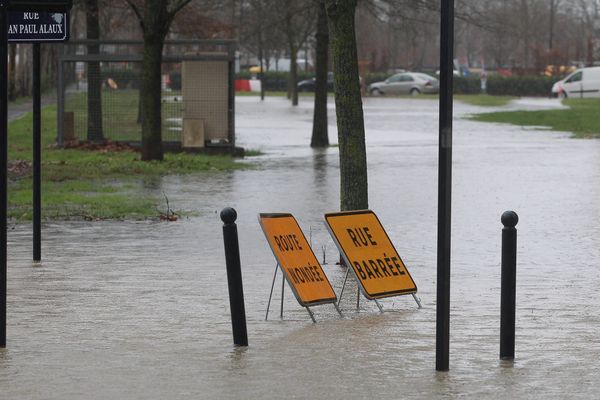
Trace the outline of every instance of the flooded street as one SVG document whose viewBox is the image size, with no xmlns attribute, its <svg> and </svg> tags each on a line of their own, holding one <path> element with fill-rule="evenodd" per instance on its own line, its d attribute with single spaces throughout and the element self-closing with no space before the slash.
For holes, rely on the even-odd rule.
<svg viewBox="0 0 600 400">
<path fill-rule="evenodd" d="M 193 211 L 198 215 L 175 222 L 53 222 L 43 224 L 43 267 L 31 266 L 31 226 L 20 224 L 9 231 L 7 350 L 0 350 L 0 399 L 281 399 L 450 398 L 500 399 L 515 398 L 596 398 L 600 385 L 600 140 L 570 139 L 571 134 L 466 120 L 467 114 L 491 110 L 455 103 L 452 235 L 452 277 L 450 373 L 435 373 L 435 323 L 437 212 L 438 116 L 437 100 L 372 98 L 364 99 L 368 159 L 370 208 L 377 213 L 416 283 L 424 308 L 419 310 L 410 295 L 383 300 L 384 314 L 364 298 L 356 311 L 356 283 L 350 280 L 341 305 L 345 318 L 341 319 L 332 305 L 314 306 L 316 325 L 286 287 L 283 321 L 279 317 L 281 274 L 277 282 L 268 322 L 263 320 L 276 263 L 256 219 L 259 212 L 290 212 L 296 216 L 338 294 L 346 271 L 334 264 L 338 254 L 323 224 L 323 214 L 339 210 L 339 168 L 337 147 L 314 151 L 309 147 L 312 124 L 312 99 L 305 97 L 297 109 L 281 98 L 240 97 L 236 102 L 238 145 L 266 153 L 246 161 L 258 166 L 249 170 L 171 177 L 145 184 L 146 190 L 167 193 L 172 209 Z M 518 234 L 516 360 L 514 365 L 499 363 L 500 263 L 501 213 L 510 208 L 519 214 Z M 250 348 L 233 349 L 220 213 L 226 205 L 237 210 Z M 561 107 L 556 101 L 534 98 L 506 107 L 524 109 Z M 337 143 L 333 107 L 330 103 L 330 140 Z"/>
</svg>

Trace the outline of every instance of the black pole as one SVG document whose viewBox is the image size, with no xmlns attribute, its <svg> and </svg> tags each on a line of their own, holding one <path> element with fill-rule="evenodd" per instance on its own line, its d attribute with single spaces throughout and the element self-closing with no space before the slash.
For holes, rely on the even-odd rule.
<svg viewBox="0 0 600 400">
<path fill-rule="evenodd" d="M 7 81 L 8 71 L 7 66 L 8 52 L 7 29 L 7 11 L 6 1 L 0 0 L 0 348 L 6 348 L 7 281 L 7 196 L 8 144 L 7 134 L 8 129 L 7 108 L 8 95 L 7 90 Z"/>
<path fill-rule="evenodd" d="M 237 218 L 237 212 L 232 208 L 227 207 L 222 210 L 220 216 L 224 224 L 223 229 L 228 285 L 230 304 L 232 319 L 232 325 L 234 344 L 238 346 L 248 346 L 246 319 L 244 301 L 241 267 L 237 229 L 235 222 Z"/>
<path fill-rule="evenodd" d="M 517 240 L 517 231 L 515 227 L 518 222 L 518 215 L 513 211 L 505 211 L 501 217 L 501 221 L 504 226 L 502 230 L 502 246 L 501 269 L 501 311 L 500 334 L 500 359 L 505 360 L 514 360 L 515 336 L 516 280 Z"/>
<path fill-rule="evenodd" d="M 453 109 L 453 56 L 454 34 L 454 0 L 442 0 L 441 9 L 440 58 L 440 99 L 439 122 L 439 164 L 438 187 L 438 228 L 437 251 L 437 291 L 436 326 L 436 371 L 447 371 L 449 367 L 450 300 L 451 217 L 451 191 L 452 169 L 452 131 Z"/>
<path fill-rule="evenodd" d="M 40 43 L 34 43 L 33 46 L 33 261 L 37 263 L 41 262 L 41 78 L 40 55 Z"/>
</svg>

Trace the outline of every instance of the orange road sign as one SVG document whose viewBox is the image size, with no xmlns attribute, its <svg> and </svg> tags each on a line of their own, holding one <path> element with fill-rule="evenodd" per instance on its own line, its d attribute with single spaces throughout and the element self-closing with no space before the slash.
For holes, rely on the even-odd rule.
<svg viewBox="0 0 600 400">
<path fill-rule="evenodd" d="M 325 214 L 326 225 L 347 265 L 351 266 L 365 296 L 369 299 L 374 299 L 406 294 L 413 294 L 417 292 L 416 285 L 376 215 L 369 210 Z"/>
<path fill-rule="evenodd" d="M 318 304 L 335 303 L 338 298 L 298 224 L 295 218 L 290 214 L 259 214 L 259 222 L 276 259 L 298 302 L 305 307 Z"/>
</svg>

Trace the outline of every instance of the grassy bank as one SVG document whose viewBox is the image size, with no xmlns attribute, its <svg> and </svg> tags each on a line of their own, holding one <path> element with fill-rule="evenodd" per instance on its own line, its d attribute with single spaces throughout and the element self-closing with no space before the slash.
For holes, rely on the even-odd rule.
<svg viewBox="0 0 600 400">
<path fill-rule="evenodd" d="M 600 120 L 597 116 L 600 105 L 600 99 L 567 99 L 562 102 L 569 107 L 568 109 L 533 111 L 521 111 L 499 112 L 471 115 L 471 119 L 478 121 L 485 122 L 508 123 L 523 126 L 542 126 L 551 128 L 552 130 L 561 131 L 573 132 L 574 136 L 580 138 L 593 137 L 597 138 L 600 137 Z"/>
<path fill-rule="evenodd" d="M 131 151 L 94 151 L 74 149 L 58 149 L 54 147 L 56 135 L 56 107 L 45 107 L 42 114 L 42 215 L 44 219 L 135 219 L 158 218 L 167 212 L 166 201 L 159 185 L 155 184 L 147 188 L 144 182 L 155 182 L 164 176 L 248 168 L 246 164 L 236 163 L 230 156 L 214 156 L 183 154 L 165 154 L 164 162 L 141 162 L 139 153 Z M 31 171 L 32 149 L 32 115 L 30 113 L 9 125 L 9 217 L 16 220 L 26 220 L 31 218 L 32 190 Z"/>
<path fill-rule="evenodd" d="M 484 94 L 472 95 L 459 94 L 454 96 L 454 100 L 456 100 L 472 105 L 487 107 L 498 107 L 507 105 L 512 100 L 516 99 L 516 97 L 510 96 L 493 96 Z"/>
</svg>

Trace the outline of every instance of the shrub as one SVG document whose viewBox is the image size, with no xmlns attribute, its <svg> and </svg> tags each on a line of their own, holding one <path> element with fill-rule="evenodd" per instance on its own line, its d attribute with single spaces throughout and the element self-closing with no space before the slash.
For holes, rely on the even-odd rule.
<svg viewBox="0 0 600 400">
<path fill-rule="evenodd" d="M 477 94 L 481 93 L 481 80 L 477 77 L 461 77 L 455 76 L 453 80 L 454 84 L 453 90 L 454 94 Z"/>
<path fill-rule="evenodd" d="M 377 72 L 368 72 L 363 78 L 366 86 L 367 86 L 373 83 L 378 82 L 385 81 L 392 74 Z"/>
<path fill-rule="evenodd" d="M 535 76 L 525 76 L 509 77 L 493 76 L 488 79 L 487 86 L 487 93 L 491 95 L 522 96 L 550 96 L 552 85 L 559 79 L 555 77 Z"/>
</svg>

